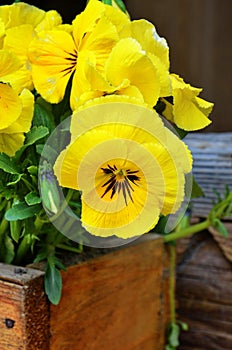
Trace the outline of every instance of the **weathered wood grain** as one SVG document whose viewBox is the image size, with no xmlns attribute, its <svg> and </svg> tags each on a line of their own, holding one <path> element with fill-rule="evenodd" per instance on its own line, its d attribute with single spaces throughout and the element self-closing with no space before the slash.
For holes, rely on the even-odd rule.
<svg viewBox="0 0 232 350">
<path fill-rule="evenodd" d="M 49 310 L 43 287 L 43 272 L 32 269 L 17 267 L 10 265 L 0 264 L 0 350 L 48 350 L 49 348 Z"/>
<path fill-rule="evenodd" d="M 224 196 L 226 185 L 232 190 L 232 133 L 193 133 L 186 136 L 185 141 L 192 152 L 194 161 L 193 168 L 193 173 L 197 181 L 202 188 L 205 195 L 205 197 L 200 197 L 193 200 L 192 215 L 198 217 L 207 217 L 215 201 L 216 203 L 218 199 L 215 190 L 222 196 Z"/>
<path fill-rule="evenodd" d="M 232 264 L 225 256 L 222 250 L 217 244 L 210 233 L 206 231 L 191 237 L 188 241 L 184 240 L 184 249 L 180 249 L 182 241 L 178 241 L 178 247 L 179 256 L 177 270 L 176 295 L 178 306 L 178 318 L 189 325 L 189 331 L 182 333 L 180 350 L 231 350 L 232 344 Z"/>
<path fill-rule="evenodd" d="M 59 306 L 49 305 L 44 295 L 43 284 L 43 272 L 29 268 L 23 268 L 0 264 L 0 350 L 92 350 L 142 350 L 163 350 L 165 341 L 165 330 L 169 319 L 168 280 L 169 259 L 162 238 L 154 235 L 145 235 L 142 239 L 112 252 L 69 267 L 63 274 L 63 294 Z"/>
<path fill-rule="evenodd" d="M 149 236 L 144 242 L 126 247 L 114 252 L 84 263 L 79 266 L 70 267 L 63 275 L 63 298 L 58 306 L 51 306 L 51 341 L 50 350 L 84 349 L 89 350 L 142 350 L 163 350 L 165 330 L 167 319 L 167 272 L 164 268 L 168 261 L 162 239 Z"/>
</svg>

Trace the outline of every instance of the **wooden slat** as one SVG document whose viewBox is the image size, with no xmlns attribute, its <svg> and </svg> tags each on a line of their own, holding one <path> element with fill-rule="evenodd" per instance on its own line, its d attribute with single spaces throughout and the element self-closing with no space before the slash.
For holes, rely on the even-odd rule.
<svg viewBox="0 0 232 350">
<path fill-rule="evenodd" d="M 43 272 L 32 269 L 3 264 L 0 264 L 0 350 L 4 350 L 8 349 L 13 350 L 49 350 L 49 313 L 47 299 L 46 299 L 43 287 Z"/>
<path fill-rule="evenodd" d="M 176 294 L 178 306 L 177 310 L 179 319 L 185 322 L 189 325 L 189 331 L 181 333 L 181 343 L 180 350 L 200 349 L 209 350 L 231 350 L 232 338 L 232 265 L 226 258 L 222 251 L 209 232 L 205 231 L 194 236 L 185 241 L 180 240 L 177 245 L 179 258 L 178 260 L 177 273 Z"/>
<path fill-rule="evenodd" d="M 162 240 L 149 235 L 143 243 L 137 242 L 133 245 L 76 266 L 68 268 L 67 272 L 63 273 L 63 298 L 58 306 L 51 306 L 51 350 L 64 350 L 77 349 L 94 350 L 98 349 L 105 350 L 163 350 L 165 330 L 167 319 L 167 271 L 165 267 L 168 261 Z"/>
<path fill-rule="evenodd" d="M 215 189 L 222 197 L 225 192 L 226 184 L 232 191 L 232 133 L 196 133 L 188 134 L 185 141 L 192 152 L 194 161 L 193 168 L 193 173 L 197 181 L 202 188 L 205 194 L 205 197 L 201 197 L 193 200 L 193 215 L 197 217 L 207 217 L 212 207 L 214 202 L 217 202 L 217 196 L 215 193 Z"/>
</svg>

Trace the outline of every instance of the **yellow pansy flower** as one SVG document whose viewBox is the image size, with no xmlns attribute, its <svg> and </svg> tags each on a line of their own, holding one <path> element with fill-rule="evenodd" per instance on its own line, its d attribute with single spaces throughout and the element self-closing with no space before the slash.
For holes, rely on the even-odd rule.
<svg viewBox="0 0 232 350">
<path fill-rule="evenodd" d="M 146 20 L 142 19 L 132 21 L 125 26 L 124 26 L 122 35 L 125 37 L 129 36 L 137 40 L 146 54 L 152 62 L 157 72 L 158 79 L 160 86 L 159 96 L 169 96 L 171 92 L 171 83 L 169 75 L 169 69 L 170 65 L 169 56 L 169 48 L 167 42 L 165 38 L 159 36 L 153 24 Z"/>
<path fill-rule="evenodd" d="M 103 74 L 99 72 L 94 64 L 86 61 L 85 68 L 85 74 L 83 74 L 81 84 L 78 84 L 78 80 L 73 80 L 76 94 L 73 98 L 74 109 L 77 108 L 87 100 L 91 98 L 112 94 L 125 95 L 138 98 L 142 102 L 144 102 L 151 106 L 155 105 L 159 97 L 160 87 L 158 74 L 151 60 L 142 49 L 141 45 L 134 38 L 127 38 L 117 41 L 119 42 L 115 45 L 106 61 Z"/>
<path fill-rule="evenodd" d="M 11 156 L 22 146 L 25 138 L 24 133 L 29 131 L 33 115 L 34 103 L 34 98 L 31 92 L 26 89 L 22 90 L 20 94 L 14 89 L 15 81 L 17 83 L 17 71 L 21 68 L 22 64 L 15 54 L 0 49 L 0 152 L 4 152 Z"/>
<path fill-rule="evenodd" d="M 208 126 L 212 121 L 208 119 L 208 115 L 211 113 L 214 104 L 203 99 L 198 96 L 202 90 L 201 88 L 197 88 L 193 87 L 189 84 L 185 83 L 184 80 L 175 74 L 171 74 L 172 90 L 173 104 L 166 99 L 162 99 L 165 103 L 166 107 L 163 113 L 162 113 L 166 118 L 175 123 L 178 127 L 187 131 L 198 130 Z"/>
<path fill-rule="evenodd" d="M 2 47 L 5 34 L 5 26 L 3 21 L 0 17 L 0 50 Z"/>
<path fill-rule="evenodd" d="M 22 68 L 22 64 L 17 56 L 11 52 L 4 50 L 0 50 L 0 82 L 7 83 L 8 83 L 18 92 L 19 92 L 17 88 L 18 86 L 19 88 L 17 72 Z"/>
<path fill-rule="evenodd" d="M 98 70 L 102 70 L 105 62 L 119 37 L 116 27 L 111 20 L 107 17 L 106 10 L 108 6 L 96 0 L 91 0 L 88 4 L 83 12 L 76 17 L 72 24 L 72 34 L 61 30 L 55 30 L 39 33 L 37 39 L 33 41 L 30 47 L 30 57 L 32 68 L 33 80 L 37 91 L 41 94 L 43 98 L 52 103 L 57 103 L 62 100 L 69 80 L 72 76 L 76 84 L 72 85 L 70 102 L 73 109 L 73 99 L 76 94 L 76 87 L 82 84 L 82 75 L 84 75 L 83 66 L 87 60 L 94 63 Z M 114 9 L 116 12 L 121 10 Z"/>
<path fill-rule="evenodd" d="M 15 4 L 2 6 L 0 8 L 0 41 L 1 39 L 1 23 L 4 23 L 4 35 L 2 35 L 2 49 L 10 51 L 16 54 L 22 63 L 22 67 L 17 72 L 14 81 L 15 81 L 14 88 L 20 93 L 25 88 L 32 90 L 34 86 L 32 81 L 30 64 L 28 58 L 28 47 L 31 41 L 36 35 L 37 32 L 44 30 L 48 30 L 60 25 L 62 22 L 61 16 L 57 12 L 52 10 L 47 12 L 25 3 L 13 3 Z"/>
<path fill-rule="evenodd" d="M 0 104 L 0 152 L 3 152 L 10 156 L 14 156 L 17 150 L 21 148 L 24 142 L 25 138 L 25 133 L 29 131 L 30 129 L 33 116 L 34 104 L 34 98 L 32 94 L 29 90 L 24 89 L 19 96 L 9 85 L 0 82 L 0 97 L 1 95 Z"/>
<path fill-rule="evenodd" d="M 114 99 L 110 96 L 103 98 L 97 99 L 86 107 L 81 109 L 72 116 L 71 127 L 71 142 L 58 158 L 55 164 L 54 169 L 59 182 L 63 186 L 80 190 L 82 194 L 82 223 L 86 230 L 94 235 L 104 237 L 115 235 L 121 238 L 133 237 L 147 232 L 153 228 L 158 221 L 160 214 L 174 213 L 179 208 L 184 196 L 184 174 L 191 170 L 192 162 L 190 153 L 185 145 L 164 126 L 159 116 L 151 109 L 138 104 L 121 102 L 119 96 Z"/>
</svg>

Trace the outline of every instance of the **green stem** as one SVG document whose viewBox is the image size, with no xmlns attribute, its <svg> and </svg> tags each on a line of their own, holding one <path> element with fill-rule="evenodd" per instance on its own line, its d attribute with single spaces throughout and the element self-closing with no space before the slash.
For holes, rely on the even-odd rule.
<svg viewBox="0 0 232 350">
<path fill-rule="evenodd" d="M 35 226 L 36 233 L 39 233 L 44 223 L 45 222 L 41 220 L 39 216 L 36 216 L 36 218 L 34 222 L 34 226 Z"/>
<path fill-rule="evenodd" d="M 29 181 L 22 177 L 23 178 L 21 178 L 24 183 L 29 190 L 29 191 L 33 191 L 33 187 L 30 183 Z"/>
<path fill-rule="evenodd" d="M 58 248 L 68 251 L 76 253 L 81 253 L 83 250 L 82 246 L 78 247 L 80 248 L 71 247 L 73 246 L 68 246 L 64 244 L 58 244 L 57 243 L 56 248 Z"/>
<path fill-rule="evenodd" d="M 206 220 L 200 223 L 190 226 L 185 229 L 173 233 L 167 234 L 169 235 L 164 236 L 164 241 L 165 243 L 179 239 L 184 238 L 187 236 L 194 234 L 208 228 L 210 226 L 210 222 L 207 218 Z"/>
<path fill-rule="evenodd" d="M 8 228 L 9 225 L 9 221 L 6 220 L 4 216 L 3 217 L 0 224 L 0 236 L 1 236 L 5 233 Z M 11 202 L 7 202 L 7 201 L 5 202 L 6 204 L 4 211 L 5 212 L 10 208 L 11 204 Z"/>
<path fill-rule="evenodd" d="M 169 291 L 170 309 L 171 323 L 176 323 L 176 316 L 175 293 L 175 279 L 176 261 L 176 249 L 175 245 L 170 244 L 169 246 L 170 252 L 170 267 L 169 284 L 170 282 Z"/>
<path fill-rule="evenodd" d="M 3 216 L 3 218 L 0 225 L 0 236 L 2 236 L 6 231 L 8 227 L 9 223 L 9 221 L 7 221 Z"/>
</svg>

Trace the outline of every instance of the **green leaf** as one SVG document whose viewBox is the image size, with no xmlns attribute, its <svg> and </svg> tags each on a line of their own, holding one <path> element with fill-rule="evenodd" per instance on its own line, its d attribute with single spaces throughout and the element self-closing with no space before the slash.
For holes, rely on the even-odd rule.
<svg viewBox="0 0 232 350">
<path fill-rule="evenodd" d="M 60 272 L 55 266 L 54 264 L 48 263 L 46 268 L 45 275 L 45 281 L 44 279 L 45 287 L 45 291 L 48 297 L 48 298 L 52 304 L 57 305 L 59 302 L 61 298 L 62 288 L 62 278 Z"/>
<path fill-rule="evenodd" d="M 39 127 L 40 125 L 47 127 L 47 129 L 51 132 L 55 127 L 54 119 L 51 109 L 50 111 L 44 103 L 42 106 L 42 103 L 35 103 L 34 108 L 33 126 Z"/>
<path fill-rule="evenodd" d="M 7 186 L 9 186 L 17 184 L 21 179 L 23 175 L 24 174 L 14 174 L 12 177 L 11 181 L 7 183 Z"/>
<path fill-rule="evenodd" d="M 38 167 L 33 165 L 28 167 L 27 166 L 28 173 L 31 175 L 38 175 Z"/>
<path fill-rule="evenodd" d="M 154 229 L 155 233 L 161 234 L 165 234 L 165 229 L 169 216 L 162 216 L 164 215 L 160 216 L 159 220 L 157 224 Z"/>
<path fill-rule="evenodd" d="M 12 263 L 13 260 L 15 255 L 14 249 L 14 245 L 11 238 L 7 235 L 6 234 L 4 242 L 5 248 L 5 257 L 4 262 L 8 264 Z"/>
<path fill-rule="evenodd" d="M 44 144 L 37 144 L 36 147 L 36 151 L 40 156 L 42 154 L 44 146 Z"/>
<path fill-rule="evenodd" d="M 47 127 L 43 126 L 35 126 L 28 132 L 26 136 L 25 145 L 24 147 L 26 147 L 33 144 L 39 140 L 43 138 L 49 134 L 49 129 Z"/>
<path fill-rule="evenodd" d="M 103 3 L 109 5 L 113 6 L 112 5 L 112 0 L 102 0 Z"/>
<path fill-rule="evenodd" d="M 196 181 L 194 176 L 192 176 L 192 189 L 191 198 L 193 198 L 204 197 L 205 195 L 203 191 L 199 185 Z"/>
<path fill-rule="evenodd" d="M 189 327 L 187 323 L 183 322 L 179 322 L 180 325 L 182 330 L 187 331 L 188 331 Z"/>
<path fill-rule="evenodd" d="M 37 255 L 33 262 L 36 263 L 44 260 L 48 257 L 47 256 L 46 252 L 41 252 L 38 254 Z"/>
<path fill-rule="evenodd" d="M 115 2 L 120 9 L 125 13 L 127 12 L 126 9 L 124 2 L 121 0 L 115 0 Z"/>
<path fill-rule="evenodd" d="M 16 174 L 18 175 L 20 173 L 17 165 L 12 158 L 7 155 L 3 153 L 0 153 L 0 169 L 1 169 L 8 173 L 12 174 Z"/>
<path fill-rule="evenodd" d="M 214 220 L 214 224 L 213 222 L 215 228 L 219 231 L 219 233 L 226 238 L 228 237 L 228 231 L 226 227 L 222 222 L 222 221 L 217 218 L 215 218 Z"/>
<path fill-rule="evenodd" d="M 170 345 L 175 348 L 175 347 L 179 346 L 179 339 L 180 329 L 179 327 L 176 323 L 172 323 L 171 326 L 169 336 L 168 338 L 169 342 Z"/>
<path fill-rule="evenodd" d="M 6 220 L 11 221 L 19 220 L 23 220 L 30 217 L 35 216 L 33 215 L 38 214 L 41 209 L 41 205 L 37 204 L 38 205 L 28 206 L 26 202 L 20 202 L 16 204 L 12 207 L 13 208 L 8 209 L 5 215 Z"/>
<path fill-rule="evenodd" d="M 187 136 L 188 132 L 180 128 L 179 128 L 175 125 L 174 124 L 174 128 L 181 139 L 183 139 Z"/>
<path fill-rule="evenodd" d="M 66 270 L 66 268 L 58 258 L 54 257 L 54 262 L 56 266 L 57 267 L 61 270 L 67 271 Z"/>
<path fill-rule="evenodd" d="M 29 192 L 25 197 L 25 200 L 27 204 L 28 205 L 30 206 L 41 203 L 41 199 L 38 195 L 37 193 L 32 191 L 33 192 Z"/>
<path fill-rule="evenodd" d="M 17 220 L 15 221 L 10 221 L 10 230 L 12 239 L 17 243 L 18 243 L 21 233 L 21 221 Z"/>
</svg>

